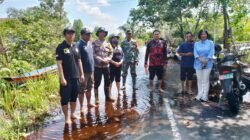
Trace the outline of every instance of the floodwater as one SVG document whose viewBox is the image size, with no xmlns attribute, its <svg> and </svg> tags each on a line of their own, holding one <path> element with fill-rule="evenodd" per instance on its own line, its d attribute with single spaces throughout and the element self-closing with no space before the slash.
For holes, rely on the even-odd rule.
<svg viewBox="0 0 250 140">
<path fill-rule="evenodd" d="M 81 118 L 82 119 L 75 120 L 71 126 L 64 125 L 64 122 L 62 114 L 56 116 L 57 120 L 41 128 L 28 137 L 29 140 L 39 139 L 44 140 L 56 140 L 60 139 L 71 140 L 94 139 L 120 139 L 129 140 L 133 139 L 144 140 L 173 140 L 185 140 L 202 139 L 206 140 L 219 139 L 237 139 L 246 140 L 250 135 L 250 110 L 248 112 L 249 104 L 242 105 L 242 110 L 237 117 L 233 117 L 226 106 L 211 102 L 207 103 L 198 103 L 194 101 L 192 95 L 180 94 L 177 93 L 180 87 L 179 80 L 179 67 L 177 63 L 170 61 L 167 70 L 165 85 L 165 93 L 159 95 L 156 89 L 153 94 L 150 94 L 148 88 L 149 83 L 147 74 L 145 74 L 143 66 L 145 48 L 141 48 L 141 61 L 137 69 L 138 75 L 137 82 L 139 90 L 133 91 L 132 88 L 130 74 L 127 82 L 128 82 L 126 91 L 123 92 L 123 95 L 118 96 L 114 85 L 111 94 L 117 100 L 113 103 L 105 102 L 105 97 L 103 91 L 102 84 L 99 89 L 100 93 L 100 104 L 98 108 L 87 109 L 85 104 L 86 110 Z M 244 99 L 249 101 L 250 94 Z M 94 103 L 94 98 L 92 98 L 92 103 Z M 78 110 L 78 114 L 80 117 L 79 108 Z"/>
</svg>

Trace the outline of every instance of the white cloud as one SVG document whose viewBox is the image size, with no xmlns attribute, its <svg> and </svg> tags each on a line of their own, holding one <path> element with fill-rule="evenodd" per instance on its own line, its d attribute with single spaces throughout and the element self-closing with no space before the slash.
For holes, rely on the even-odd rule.
<svg viewBox="0 0 250 140">
<path fill-rule="evenodd" d="M 98 5 L 103 6 L 110 6 L 109 2 L 107 1 L 109 0 L 98 0 L 97 3 Z"/>
<path fill-rule="evenodd" d="M 106 5 L 107 7 L 109 4 L 107 0 L 98 0 L 98 2 L 96 2 L 100 4 L 93 5 L 88 3 L 89 2 L 77 0 L 75 4 L 76 9 L 80 12 L 85 12 L 83 13 L 89 16 L 89 18 L 93 19 L 93 26 L 91 27 L 92 29 L 96 26 L 100 26 L 104 27 L 111 32 L 117 32 L 118 25 L 117 22 L 113 16 L 107 13 L 105 13 L 99 8 Z"/>
</svg>

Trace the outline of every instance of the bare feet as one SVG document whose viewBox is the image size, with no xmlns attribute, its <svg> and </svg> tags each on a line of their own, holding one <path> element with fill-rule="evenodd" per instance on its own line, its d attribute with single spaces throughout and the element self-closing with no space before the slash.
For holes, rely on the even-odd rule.
<svg viewBox="0 0 250 140">
<path fill-rule="evenodd" d="M 153 91 L 152 87 L 151 89 L 150 87 L 149 92 L 152 93 Z"/>
<path fill-rule="evenodd" d="M 84 115 L 84 111 L 85 113 L 87 110 L 87 109 L 82 107 L 81 109 L 80 107 L 80 114 L 83 115 Z"/>
<path fill-rule="evenodd" d="M 190 90 L 189 89 L 188 94 L 193 95 L 194 94 L 192 90 Z"/>
<path fill-rule="evenodd" d="M 97 106 L 93 104 L 88 104 L 88 108 L 92 108 Z"/>
<path fill-rule="evenodd" d="M 70 125 L 68 124 L 72 124 L 72 122 L 70 118 L 65 118 L 65 124 Z"/>
<path fill-rule="evenodd" d="M 108 97 L 107 96 L 106 101 L 110 102 L 114 102 L 116 100 L 110 97 Z"/>
<path fill-rule="evenodd" d="M 81 119 L 79 117 L 74 114 L 71 114 L 71 119 Z"/>
<path fill-rule="evenodd" d="M 97 105 L 99 105 L 99 100 L 96 100 L 95 103 Z"/>
<path fill-rule="evenodd" d="M 80 110 L 80 114 L 84 114 L 84 109 L 82 107 Z"/>
<path fill-rule="evenodd" d="M 120 91 L 118 92 L 119 96 L 123 96 L 124 94 Z"/>
<path fill-rule="evenodd" d="M 165 91 L 161 88 L 158 89 L 158 90 L 160 94 L 164 92 Z"/>
<path fill-rule="evenodd" d="M 126 88 L 124 85 L 121 89 L 121 90 L 125 90 Z"/>
</svg>

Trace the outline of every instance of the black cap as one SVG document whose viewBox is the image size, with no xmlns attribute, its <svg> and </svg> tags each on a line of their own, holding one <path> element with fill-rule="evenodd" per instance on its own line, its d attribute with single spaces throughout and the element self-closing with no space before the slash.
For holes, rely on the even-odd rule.
<svg viewBox="0 0 250 140">
<path fill-rule="evenodd" d="M 111 34 L 109 38 L 110 43 L 111 41 L 114 37 L 117 37 L 118 41 L 120 38 L 118 34 Z"/>
<path fill-rule="evenodd" d="M 131 30 L 127 30 L 126 33 L 128 34 L 132 34 L 132 31 Z"/>
<path fill-rule="evenodd" d="M 87 35 L 85 34 L 91 34 L 92 32 L 87 28 L 83 28 L 80 33 L 82 34 L 80 35 L 85 35 L 83 34 Z"/>
<path fill-rule="evenodd" d="M 109 35 L 108 34 L 108 31 L 103 27 L 99 27 L 97 31 L 96 32 L 96 36 L 100 36 L 99 35 L 100 32 L 104 32 L 106 35 L 105 36 Z"/>
<path fill-rule="evenodd" d="M 63 31 L 63 35 L 65 35 L 65 34 L 70 32 L 71 33 L 75 33 L 75 31 L 73 27 L 72 26 L 69 26 L 65 27 Z"/>
</svg>

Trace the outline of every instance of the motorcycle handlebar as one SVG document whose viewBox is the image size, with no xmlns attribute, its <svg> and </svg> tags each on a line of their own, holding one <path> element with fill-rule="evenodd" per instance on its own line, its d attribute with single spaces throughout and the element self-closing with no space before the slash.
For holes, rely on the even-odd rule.
<svg viewBox="0 0 250 140">
<path fill-rule="evenodd" d="M 240 55 L 236 55 L 237 58 L 240 58 L 246 56 L 246 54 L 242 54 Z"/>
</svg>

